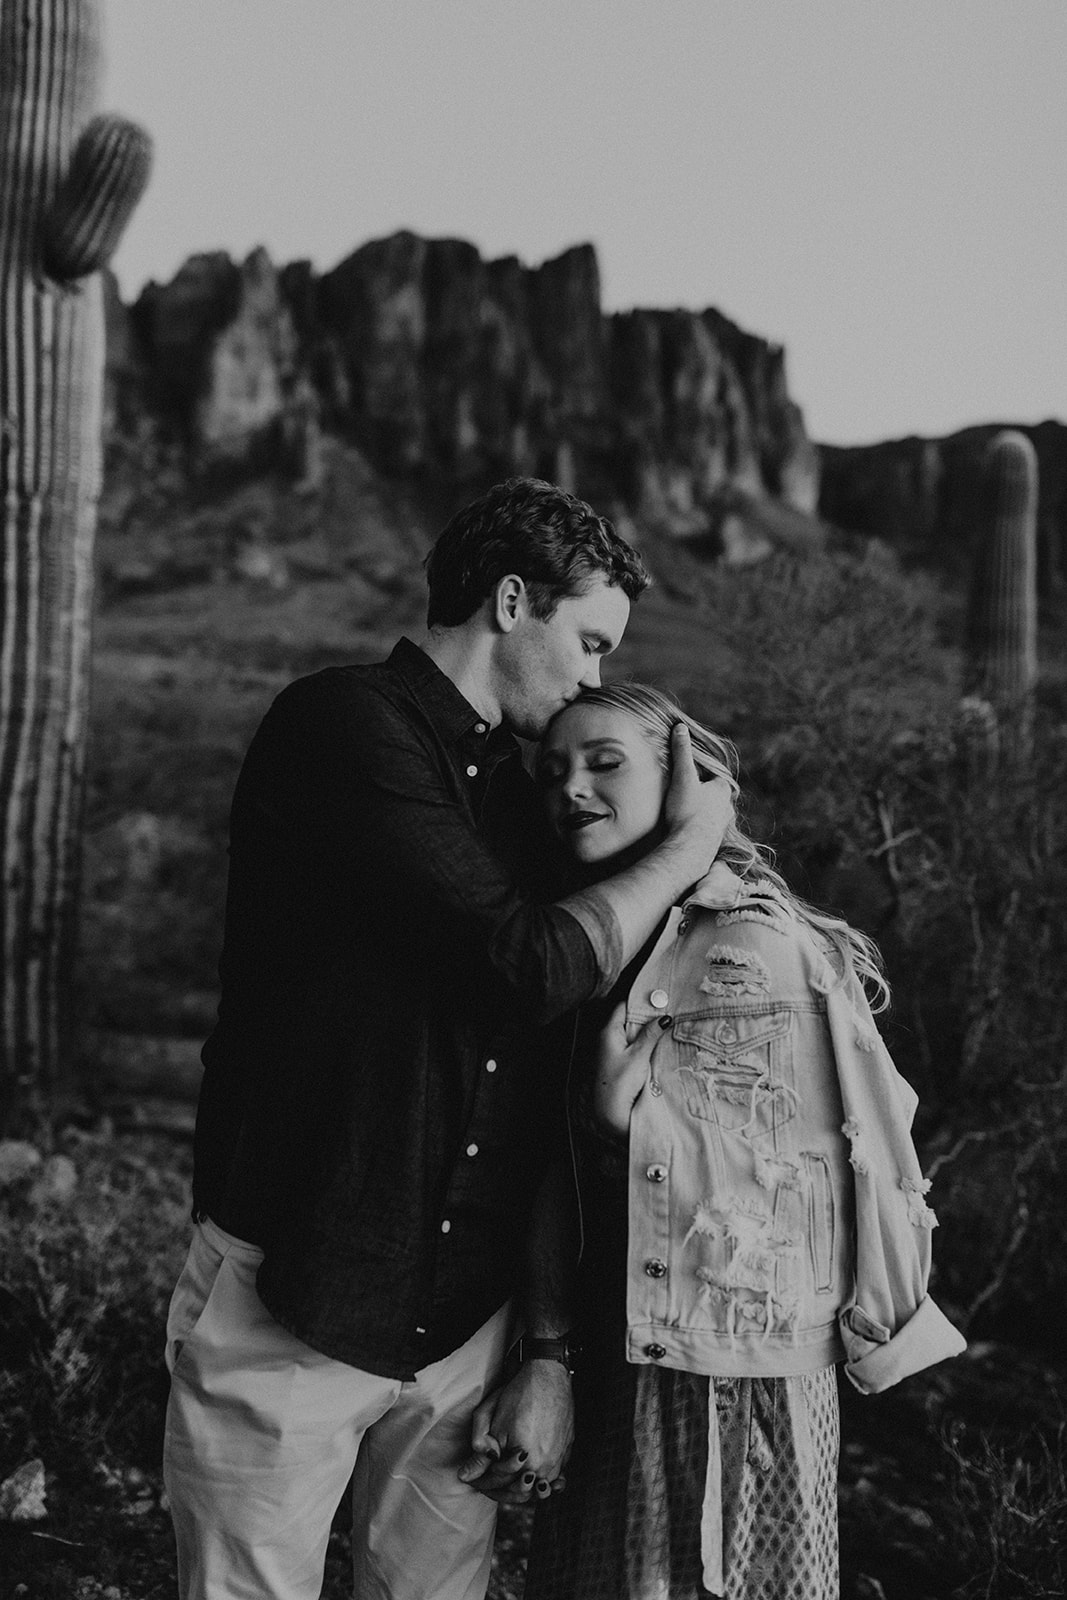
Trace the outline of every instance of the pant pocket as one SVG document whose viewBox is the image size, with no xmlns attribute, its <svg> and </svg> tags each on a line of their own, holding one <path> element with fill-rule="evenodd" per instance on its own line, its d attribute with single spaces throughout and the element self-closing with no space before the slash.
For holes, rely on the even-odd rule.
<svg viewBox="0 0 1067 1600">
<path fill-rule="evenodd" d="M 228 1256 L 232 1255 L 253 1273 L 263 1255 L 258 1248 L 232 1238 L 206 1219 L 195 1226 L 186 1261 L 173 1292 L 168 1313 L 165 1358 L 168 1369 L 173 1378 L 186 1345 L 202 1321 L 221 1270 Z"/>
</svg>

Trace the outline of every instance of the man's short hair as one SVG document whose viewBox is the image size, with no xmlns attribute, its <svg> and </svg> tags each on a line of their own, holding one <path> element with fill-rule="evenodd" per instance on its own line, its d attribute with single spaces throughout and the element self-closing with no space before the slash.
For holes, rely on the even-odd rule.
<svg viewBox="0 0 1067 1600">
<path fill-rule="evenodd" d="M 503 577 L 513 572 L 525 581 L 533 616 L 548 621 L 561 599 L 584 592 L 599 574 L 634 601 L 652 580 L 639 555 L 616 531 L 611 521 L 598 515 L 587 503 L 539 478 L 513 478 L 495 486 L 461 510 L 446 524 L 425 561 L 429 593 L 427 626 L 458 626 L 471 618 Z"/>
</svg>

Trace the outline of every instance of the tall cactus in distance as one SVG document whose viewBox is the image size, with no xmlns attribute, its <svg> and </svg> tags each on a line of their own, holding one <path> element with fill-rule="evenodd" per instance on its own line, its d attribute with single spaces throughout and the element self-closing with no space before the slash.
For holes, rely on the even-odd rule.
<svg viewBox="0 0 1067 1600">
<path fill-rule="evenodd" d="M 88 688 L 93 546 L 100 481 L 104 320 L 98 271 L 109 259 L 149 176 L 150 146 L 145 132 L 118 117 L 92 116 L 101 68 L 98 0 L 0 0 L 0 672 L 0 1121 L 23 1084 L 52 1088 L 65 1072 L 71 966 L 74 942 Z"/>
<path fill-rule="evenodd" d="M 984 464 L 983 518 L 972 576 L 966 623 L 964 689 L 970 703 L 984 702 L 994 713 L 1002 756 L 1023 757 L 1030 751 L 1034 693 L 1038 676 L 1037 639 L 1036 523 L 1038 496 L 1037 456 L 1030 440 L 1020 432 L 1005 429 L 990 440 Z"/>
</svg>

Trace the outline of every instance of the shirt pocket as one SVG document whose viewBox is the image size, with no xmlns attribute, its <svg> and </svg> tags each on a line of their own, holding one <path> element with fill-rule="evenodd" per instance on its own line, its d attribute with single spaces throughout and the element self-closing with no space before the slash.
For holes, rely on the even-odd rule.
<svg viewBox="0 0 1067 1600">
<path fill-rule="evenodd" d="M 676 1017 L 672 1032 L 678 1051 L 678 1070 L 687 1108 L 693 1117 L 712 1123 L 727 1132 L 744 1132 L 751 1140 L 774 1134 L 796 1114 L 796 1096 L 791 1087 L 791 1012 L 781 1009 L 761 1012 L 694 1014 Z"/>
</svg>

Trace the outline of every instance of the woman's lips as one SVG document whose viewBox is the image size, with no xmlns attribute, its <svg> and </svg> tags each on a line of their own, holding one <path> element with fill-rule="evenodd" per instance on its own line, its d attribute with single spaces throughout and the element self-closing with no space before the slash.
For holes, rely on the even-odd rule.
<svg viewBox="0 0 1067 1600">
<path fill-rule="evenodd" d="M 578 831 L 595 823 L 605 819 L 606 813 L 575 812 L 567 815 L 560 820 L 560 829 L 567 832 Z"/>
</svg>

